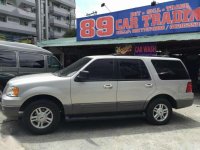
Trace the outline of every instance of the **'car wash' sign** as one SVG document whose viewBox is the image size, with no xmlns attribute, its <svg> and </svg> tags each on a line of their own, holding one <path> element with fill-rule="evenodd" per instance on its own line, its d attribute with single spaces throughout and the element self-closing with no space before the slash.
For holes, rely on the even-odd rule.
<svg viewBox="0 0 200 150">
<path fill-rule="evenodd" d="M 152 35 L 163 34 L 176 33 L 191 32 L 200 31 L 200 0 L 178 0 L 170 2 L 158 4 L 155 6 L 149 6 L 138 8 L 131 9 L 100 15 L 77 19 L 77 41 L 88 40 L 109 39 L 139 36 Z"/>
<path fill-rule="evenodd" d="M 144 44 L 135 44 L 134 51 L 134 55 L 145 56 L 151 56 L 156 55 L 157 47 L 158 46 L 154 43 L 148 43 Z"/>
</svg>

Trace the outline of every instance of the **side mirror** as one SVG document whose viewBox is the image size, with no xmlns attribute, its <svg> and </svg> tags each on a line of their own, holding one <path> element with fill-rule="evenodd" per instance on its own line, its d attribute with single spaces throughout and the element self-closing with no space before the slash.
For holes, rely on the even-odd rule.
<svg viewBox="0 0 200 150">
<path fill-rule="evenodd" d="M 88 80 L 89 75 L 89 72 L 87 71 L 81 71 L 75 79 L 76 82 L 84 82 L 87 78 Z"/>
</svg>

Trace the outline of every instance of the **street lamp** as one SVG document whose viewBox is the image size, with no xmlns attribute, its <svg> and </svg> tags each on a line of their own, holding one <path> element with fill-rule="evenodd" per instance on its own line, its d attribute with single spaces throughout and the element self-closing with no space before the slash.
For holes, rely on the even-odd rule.
<svg viewBox="0 0 200 150">
<path fill-rule="evenodd" d="M 109 8 L 108 8 L 104 2 L 103 4 L 102 2 L 101 7 L 106 7 L 106 9 L 110 12 L 111 12 Z"/>
</svg>

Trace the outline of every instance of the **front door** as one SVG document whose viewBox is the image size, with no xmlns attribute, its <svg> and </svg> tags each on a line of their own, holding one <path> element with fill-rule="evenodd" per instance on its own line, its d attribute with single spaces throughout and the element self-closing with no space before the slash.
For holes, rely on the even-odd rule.
<svg viewBox="0 0 200 150">
<path fill-rule="evenodd" d="M 148 71 L 147 68 L 142 60 L 138 59 L 122 59 L 118 61 L 119 75 L 118 87 L 117 94 L 117 110 L 120 111 L 138 111 L 142 110 L 147 99 L 153 92 L 155 90 L 155 86 L 153 81 L 150 76 Z"/>
<path fill-rule="evenodd" d="M 87 67 L 83 70 L 89 72 L 89 76 L 85 81 L 79 82 L 72 80 L 71 85 L 71 97 L 72 101 L 73 111 L 74 114 L 93 113 L 111 112 L 116 111 L 116 97 L 117 85 L 117 81 L 114 81 L 115 76 L 114 61 L 113 59 L 100 59 L 94 61 Z"/>
</svg>

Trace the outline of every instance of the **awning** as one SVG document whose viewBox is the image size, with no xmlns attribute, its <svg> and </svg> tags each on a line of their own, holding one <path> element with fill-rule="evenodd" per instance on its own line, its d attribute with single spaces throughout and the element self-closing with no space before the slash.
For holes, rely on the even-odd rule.
<svg viewBox="0 0 200 150">
<path fill-rule="evenodd" d="M 75 46 L 94 45 L 110 45 L 117 44 L 136 43 L 142 43 L 157 42 L 176 41 L 181 41 L 196 40 L 200 40 L 200 32 L 195 32 L 197 33 L 190 33 L 174 34 L 160 35 L 140 37 L 124 38 L 104 40 L 83 41 L 76 41 L 76 37 L 70 38 L 65 38 L 57 39 L 53 40 L 43 41 L 40 43 L 38 43 L 38 46 L 43 47 L 71 47 Z"/>
</svg>

